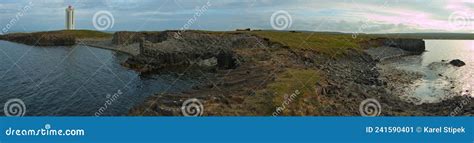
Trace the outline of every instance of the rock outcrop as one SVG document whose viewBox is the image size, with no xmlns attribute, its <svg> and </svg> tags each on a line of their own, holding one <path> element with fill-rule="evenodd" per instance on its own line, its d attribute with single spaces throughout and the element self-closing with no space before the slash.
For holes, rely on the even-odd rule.
<svg viewBox="0 0 474 143">
<path fill-rule="evenodd" d="M 401 48 L 402 49 L 407 51 L 416 53 L 420 54 L 424 52 L 425 50 L 425 42 L 421 39 L 387 39 L 384 41 L 384 45 L 391 47 Z"/>
<path fill-rule="evenodd" d="M 10 34 L 2 36 L 1 40 L 6 40 L 8 41 L 20 43 L 28 45 L 37 46 L 70 46 L 75 45 L 76 41 L 75 37 L 63 34 L 49 33 L 17 33 L 15 34 Z"/>
<path fill-rule="evenodd" d="M 155 43 L 161 41 L 162 41 L 160 34 L 160 32 L 136 32 L 122 31 L 120 32 L 116 32 L 113 36 L 112 43 L 116 45 L 128 45 L 141 42 L 142 37 L 143 38 L 147 41 L 153 42 Z"/>
<path fill-rule="evenodd" d="M 143 37 L 142 33 L 138 32 L 133 32 L 122 31 L 114 33 L 112 41 L 113 44 L 118 45 L 128 45 L 133 43 L 137 43 L 140 42 L 140 38 Z"/>
<path fill-rule="evenodd" d="M 421 39 L 405 39 L 395 38 L 397 39 L 391 38 L 375 38 L 377 39 L 372 39 L 365 41 L 363 41 L 360 45 L 366 48 L 365 52 L 369 54 L 374 59 L 378 61 L 400 57 L 408 55 L 417 55 L 422 54 L 425 50 L 425 44 L 423 40 Z"/>
<path fill-rule="evenodd" d="M 423 39 L 417 39 L 399 38 L 375 38 L 377 39 L 373 39 L 366 41 L 364 41 L 361 45 L 369 48 L 374 47 L 384 47 L 382 46 L 390 47 L 399 48 L 409 52 L 411 52 L 415 54 L 420 54 L 424 52 L 425 50 L 425 43 Z"/>
<path fill-rule="evenodd" d="M 248 34 L 225 34 L 209 33 L 193 31 L 188 31 L 179 33 L 178 31 L 165 31 L 158 34 L 147 33 L 147 34 L 141 35 L 140 54 L 131 58 L 129 58 L 125 64 L 134 69 L 139 69 L 142 71 L 146 71 L 168 67 L 172 67 L 192 65 L 207 66 L 216 66 L 220 68 L 227 69 L 238 67 L 240 60 L 233 50 L 239 48 L 260 48 L 271 47 L 271 43 L 267 40 Z"/>
</svg>

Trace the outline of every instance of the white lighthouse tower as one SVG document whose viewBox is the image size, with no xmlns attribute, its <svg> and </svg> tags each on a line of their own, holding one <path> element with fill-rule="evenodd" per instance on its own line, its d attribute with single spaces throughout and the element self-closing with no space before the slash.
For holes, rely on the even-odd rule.
<svg viewBox="0 0 474 143">
<path fill-rule="evenodd" d="M 74 30 L 75 28 L 74 13 L 74 8 L 72 6 L 68 6 L 68 8 L 66 8 L 66 29 L 69 30 Z"/>
</svg>

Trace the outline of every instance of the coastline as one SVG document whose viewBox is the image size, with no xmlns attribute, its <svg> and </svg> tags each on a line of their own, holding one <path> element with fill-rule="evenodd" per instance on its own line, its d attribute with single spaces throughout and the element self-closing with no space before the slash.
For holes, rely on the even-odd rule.
<svg viewBox="0 0 474 143">
<path fill-rule="evenodd" d="M 257 67 L 265 67 L 256 63 L 245 63 L 229 73 L 223 74 L 216 73 L 215 77 L 225 76 L 231 79 L 239 78 L 238 83 L 251 87 L 250 89 L 227 83 L 227 79 L 215 79 L 219 81 L 224 81 L 223 85 L 211 83 L 203 87 L 199 87 L 195 90 L 176 95 L 161 94 L 152 96 L 142 104 L 130 110 L 130 115 L 139 116 L 182 116 L 180 109 L 181 103 L 190 98 L 197 98 L 203 101 L 206 108 L 204 116 L 270 116 L 272 110 L 278 110 L 277 104 L 285 101 L 281 96 L 292 92 L 276 93 L 268 90 L 274 83 L 278 83 L 280 77 L 295 68 L 310 69 L 310 75 L 317 74 L 322 77 L 315 83 L 302 86 L 310 86 L 314 91 L 304 91 L 304 89 L 292 89 L 303 92 L 303 97 L 297 98 L 297 105 L 293 104 L 286 107 L 287 111 L 282 111 L 281 116 L 318 116 L 337 115 L 351 116 L 358 115 L 357 107 L 362 100 L 369 98 L 375 98 L 385 107 L 382 116 L 448 116 L 450 111 L 456 108 L 459 102 L 468 101 L 472 103 L 472 98 L 454 97 L 438 103 L 427 103 L 416 105 L 400 97 L 405 89 L 422 75 L 396 70 L 376 70 L 380 61 L 421 53 L 418 51 L 424 51 L 424 48 L 415 52 L 403 50 L 396 50 L 392 53 L 381 50 L 374 52 L 379 54 L 377 58 L 367 52 L 350 51 L 348 55 L 335 59 L 314 51 L 289 49 L 284 48 L 277 50 L 280 55 L 265 55 L 270 58 L 266 62 L 274 64 L 268 67 L 286 67 L 277 69 L 268 69 L 279 72 L 264 79 L 256 79 L 250 75 L 238 74 L 242 70 L 246 70 L 245 65 L 248 64 Z M 467 105 L 458 115 L 472 115 L 472 104 Z M 265 80 L 255 88 L 253 83 L 259 80 Z M 217 88 L 226 94 L 212 92 Z M 244 59 L 253 57 L 257 55 L 245 55 Z M 386 79 L 394 74 L 397 78 Z M 377 48 L 386 48 L 384 44 Z M 267 72 L 263 68 L 261 72 Z M 237 75 L 233 76 L 235 70 Z M 281 63 L 272 63 L 276 61 Z"/>
<path fill-rule="evenodd" d="M 110 50 L 122 53 L 133 56 L 137 56 L 139 53 L 139 45 L 137 44 L 129 45 L 125 46 L 121 46 L 112 44 L 112 39 L 98 39 L 100 40 L 94 39 L 78 39 L 76 42 L 76 44 L 81 44 L 92 47 Z"/>
<path fill-rule="evenodd" d="M 135 35 L 127 33 L 122 37 L 116 33 L 113 38 L 97 40 L 98 38 L 76 40 L 75 44 L 80 43 L 90 46 L 127 53 L 133 56 L 122 65 L 145 74 L 176 67 L 196 66 L 197 70 L 190 71 L 202 74 L 203 83 L 188 91 L 176 94 L 158 94 L 152 95 L 144 102 L 137 105 L 129 111 L 130 116 L 181 116 L 181 105 L 188 99 L 195 98 L 201 100 L 205 108 L 203 116 L 270 116 L 283 105 L 287 106 L 279 112 L 279 116 L 359 116 L 359 103 L 366 99 L 375 99 L 381 103 L 383 109 L 380 116 L 449 116 L 451 111 L 459 107 L 459 103 L 469 102 L 457 115 L 473 116 L 473 98 L 455 97 L 436 103 L 426 103 L 419 105 L 414 104 L 400 97 L 406 88 L 421 75 L 393 69 L 379 64 L 383 61 L 421 53 L 425 48 L 419 46 L 419 39 L 394 39 L 368 37 L 337 45 L 327 45 L 337 47 L 337 51 L 332 51 L 324 48 L 296 47 L 290 43 L 281 39 L 281 36 L 307 36 L 302 33 L 282 33 L 262 32 L 211 32 L 189 31 L 181 33 L 181 37 L 175 37 L 175 31 L 164 32 L 150 32 Z M 287 104 L 289 94 L 296 92 L 301 93 Z M 62 45 L 61 41 L 57 44 L 45 44 L 48 45 Z M 385 41 L 396 41 L 395 44 Z"/>
</svg>

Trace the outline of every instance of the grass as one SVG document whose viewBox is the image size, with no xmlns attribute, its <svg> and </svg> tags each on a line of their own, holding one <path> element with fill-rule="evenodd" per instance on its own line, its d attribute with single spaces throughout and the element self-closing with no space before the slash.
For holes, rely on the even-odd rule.
<svg viewBox="0 0 474 143">
<path fill-rule="evenodd" d="M 63 34 L 75 37 L 76 38 L 82 39 L 87 38 L 111 38 L 112 36 L 112 34 L 98 31 L 88 30 L 61 30 L 59 31 L 50 31 L 44 32 L 32 33 L 35 34 Z"/>
<path fill-rule="evenodd" d="M 268 85 L 267 89 L 271 90 L 274 94 L 279 95 L 291 94 L 292 93 L 296 90 L 298 90 L 304 93 L 306 92 L 311 93 L 313 93 L 313 91 L 307 89 L 313 87 L 318 80 L 320 80 L 320 77 L 317 71 L 313 70 L 300 69 L 296 69 L 288 68 L 285 72 L 280 75 L 278 75 L 278 77 L 275 82 Z"/>
<path fill-rule="evenodd" d="M 321 32 L 299 32 L 277 31 L 273 31 L 264 30 L 260 31 L 194 31 L 199 32 L 216 35 L 233 34 L 245 33 L 250 34 L 264 38 L 268 39 L 271 41 L 280 43 L 292 49 L 303 50 L 309 50 L 317 52 L 335 58 L 345 55 L 350 49 L 359 50 L 364 49 L 360 45 L 361 42 L 372 38 L 376 38 L 376 36 L 360 34 L 354 39 L 352 34 L 341 33 Z"/>
<path fill-rule="evenodd" d="M 367 38 L 360 36 L 354 39 L 351 34 L 324 33 L 310 32 L 289 32 L 267 31 L 252 31 L 251 33 L 264 38 L 267 38 L 271 41 L 278 42 L 287 46 L 293 49 L 312 50 L 333 57 L 337 57 L 346 54 L 348 51 L 348 49 L 353 49 L 360 50 L 362 49 L 358 43 Z"/>
<path fill-rule="evenodd" d="M 263 94 L 269 94 L 273 95 L 271 101 L 272 115 L 280 115 L 284 116 L 289 115 L 314 115 L 318 114 L 322 107 L 320 97 L 316 91 L 316 83 L 322 79 L 318 71 L 310 69 L 287 69 L 284 73 L 280 74 L 274 82 L 270 84 L 263 90 L 258 92 L 256 96 L 269 96 Z M 280 111 L 276 110 L 280 107 Z"/>
<path fill-rule="evenodd" d="M 30 34 L 34 36 L 40 36 L 44 34 L 53 35 L 69 36 L 81 39 L 90 38 L 111 38 L 113 34 L 98 31 L 88 30 L 59 30 L 57 31 L 48 31 L 42 32 L 24 33 L 10 33 L 13 35 L 21 35 Z"/>
</svg>

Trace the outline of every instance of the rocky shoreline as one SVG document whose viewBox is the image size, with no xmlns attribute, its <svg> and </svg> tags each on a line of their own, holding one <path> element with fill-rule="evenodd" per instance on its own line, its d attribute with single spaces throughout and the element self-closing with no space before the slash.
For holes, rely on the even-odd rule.
<svg viewBox="0 0 474 143">
<path fill-rule="evenodd" d="M 14 33 L 16 34 L 11 34 L 0 36 L 0 40 L 4 40 L 34 46 L 71 46 L 76 44 L 76 38 L 72 36 L 63 34 L 55 33 L 51 33 L 45 34 L 47 33 Z"/>
<path fill-rule="evenodd" d="M 24 44 L 32 46 L 41 46 L 45 47 L 50 46 L 72 46 L 78 44 L 79 40 L 90 39 L 95 39 L 93 40 L 102 39 L 107 39 L 111 38 L 111 34 L 97 31 L 85 30 L 62 30 L 58 31 L 35 32 L 31 33 L 12 33 L 4 35 L 0 35 L 0 40 L 4 40 L 12 42 Z"/>
<path fill-rule="evenodd" d="M 439 103 L 429 103 L 417 105 L 399 97 L 404 94 L 403 89 L 420 75 L 394 70 L 384 70 L 377 64 L 385 59 L 414 54 L 420 54 L 425 50 L 423 40 L 409 39 L 386 39 L 378 38 L 362 42 L 361 45 L 365 47 L 365 51 L 350 50 L 345 56 L 335 59 L 311 50 L 292 49 L 280 43 L 247 33 L 215 36 L 211 34 L 199 33 L 185 33 L 183 39 L 172 39 L 173 32 L 165 32 L 166 40 L 153 44 L 140 46 L 148 53 L 156 53 L 140 55 L 127 62 L 132 63 L 133 67 L 143 71 L 143 65 L 147 65 L 146 70 L 157 70 L 162 68 L 163 63 L 173 62 L 183 57 L 175 56 L 160 56 L 160 54 L 169 52 L 182 53 L 194 53 L 194 51 L 182 51 L 182 47 L 176 46 L 187 42 L 200 44 L 204 47 L 213 45 L 211 41 L 217 41 L 217 47 L 210 47 L 207 57 L 215 57 L 219 61 L 229 60 L 238 62 L 239 64 L 224 68 L 217 66 L 217 70 L 203 73 L 205 80 L 204 84 L 197 86 L 193 90 L 177 94 L 170 94 L 164 93 L 151 96 L 143 103 L 130 110 L 130 115 L 139 116 L 182 116 L 181 106 L 186 99 L 197 98 L 202 102 L 204 109 L 203 115 L 208 116 L 272 116 L 277 110 L 280 116 L 356 116 L 360 115 L 359 108 L 361 102 L 367 99 L 376 99 L 381 105 L 381 116 L 416 116 L 420 115 L 437 116 L 462 115 L 469 116 L 474 113 L 472 99 L 467 96 L 460 96 L 448 99 Z M 293 87 L 289 91 L 302 91 L 302 95 L 287 105 L 282 111 L 279 105 L 288 99 L 287 95 L 293 92 L 282 93 L 274 92 L 282 90 L 274 87 L 286 79 L 285 76 L 295 76 L 294 71 L 300 74 L 309 73 L 304 79 L 308 79 L 308 83 L 296 86 L 292 86 L 293 82 L 286 85 Z M 226 52 L 232 55 L 219 60 L 218 52 L 222 46 L 226 47 Z M 240 43 L 235 41 L 248 41 L 255 38 L 249 43 Z M 318 80 L 312 81 L 311 77 L 318 77 Z M 148 50 L 154 48 L 161 49 L 156 51 Z M 154 63 L 146 62 L 152 60 L 159 61 Z M 385 52 L 388 47 L 392 52 Z M 165 57 L 174 60 L 161 59 Z M 200 49 L 196 47 L 190 49 Z"/>
</svg>

